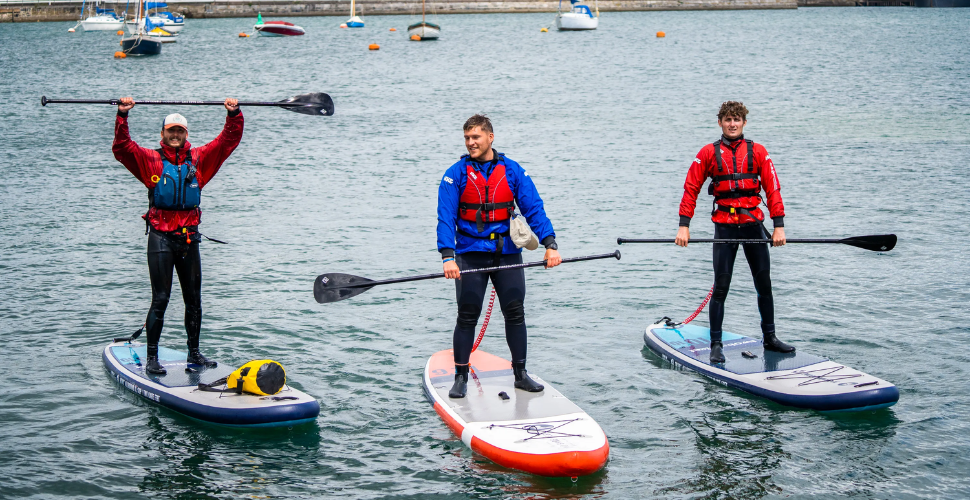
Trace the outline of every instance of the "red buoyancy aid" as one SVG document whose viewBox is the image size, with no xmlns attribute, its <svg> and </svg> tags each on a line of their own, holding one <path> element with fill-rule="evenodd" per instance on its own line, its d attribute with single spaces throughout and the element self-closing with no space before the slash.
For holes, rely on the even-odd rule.
<svg viewBox="0 0 970 500">
<path fill-rule="evenodd" d="M 713 143 L 714 148 L 715 162 L 712 174 L 712 180 L 709 186 L 709 194 L 714 196 L 715 207 L 712 216 L 719 211 L 727 212 L 737 217 L 739 213 L 750 217 L 758 221 L 763 220 L 763 215 L 757 207 L 762 202 L 760 195 L 761 188 L 760 177 L 760 169 L 756 172 L 753 140 L 745 139 L 747 150 L 746 165 L 742 166 L 738 165 L 738 153 L 735 149 L 733 156 L 733 165 L 725 165 L 721 153 L 721 139 Z M 738 202 L 721 204 L 720 200 L 738 199 Z"/>
<path fill-rule="evenodd" d="M 480 233 L 484 229 L 484 223 L 505 220 L 509 219 L 514 210 L 514 195 L 507 181 L 505 165 L 500 159 L 487 180 L 469 163 L 466 163 L 466 184 L 459 200 L 459 217 L 464 220 L 476 222 Z"/>
</svg>

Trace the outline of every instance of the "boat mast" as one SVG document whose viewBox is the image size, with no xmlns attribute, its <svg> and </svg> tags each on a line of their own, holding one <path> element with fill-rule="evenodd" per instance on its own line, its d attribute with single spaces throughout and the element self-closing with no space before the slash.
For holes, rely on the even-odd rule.
<svg viewBox="0 0 970 500">
<path fill-rule="evenodd" d="M 422 23 L 425 23 L 425 0 L 422 0 Z"/>
<path fill-rule="evenodd" d="M 355 13 L 355 1 L 353 0 L 351 0 L 351 17 L 354 17 Z"/>
</svg>

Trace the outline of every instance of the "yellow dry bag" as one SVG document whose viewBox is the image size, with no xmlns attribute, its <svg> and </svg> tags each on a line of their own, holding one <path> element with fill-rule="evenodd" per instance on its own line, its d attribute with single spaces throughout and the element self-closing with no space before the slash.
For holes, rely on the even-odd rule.
<svg viewBox="0 0 970 500">
<path fill-rule="evenodd" d="M 286 384 L 286 378 L 285 371 L 281 364 L 272 360 L 254 360 L 247 363 L 228 376 L 226 380 L 227 388 L 247 393 L 264 396 L 274 395 L 280 392 Z"/>
</svg>

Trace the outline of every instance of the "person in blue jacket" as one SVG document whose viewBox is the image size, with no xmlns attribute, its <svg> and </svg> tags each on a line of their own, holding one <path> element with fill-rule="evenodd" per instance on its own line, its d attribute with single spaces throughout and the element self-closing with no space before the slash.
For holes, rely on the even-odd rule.
<svg viewBox="0 0 970 500">
<path fill-rule="evenodd" d="M 524 268 L 460 276 L 463 270 L 522 263 L 521 249 L 516 247 L 509 236 L 510 224 L 516 204 L 546 250 L 544 259 L 548 269 L 561 263 L 553 227 L 545 213 L 542 200 L 527 172 L 520 165 L 491 148 L 494 137 L 491 121 L 485 115 L 474 115 L 463 126 L 467 154 L 446 170 L 439 187 L 438 198 L 437 248 L 440 253 L 446 278 L 455 279 L 458 308 L 457 323 L 453 335 L 454 358 L 456 369 L 455 382 L 449 393 L 450 398 L 465 398 L 476 324 L 480 315 L 489 279 L 493 283 L 505 319 L 506 337 L 511 353 L 515 388 L 538 393 L 545 388 L 530 378 L 525 368 L 527 349 L 527 331 L 524 316 L 525 279 Z"/>
</svg>

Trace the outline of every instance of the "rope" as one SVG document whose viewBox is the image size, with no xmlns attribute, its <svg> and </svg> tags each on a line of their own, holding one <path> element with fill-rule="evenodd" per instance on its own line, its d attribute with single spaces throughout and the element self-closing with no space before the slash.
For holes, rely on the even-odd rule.
<svg viewBox="0 0 970 500">
<path fill-rule="evenodd" d="M 482 341 L 488 325 L 493 308 L 496 295 L 496 290 L 493 286 L 485 318 L 479 334 L 473 346 L 472 353 L 476 350 Z"/>
<path fill-rule="evenodd" d="M 684 325 L 688 324 L 698 316 L 706 306 L 711 298 L 714 290 L 714 285 L 712 285 L 711 289 L 705 298 L 695 312 L 682 322 L 676 326 Z"/>
</svg>

